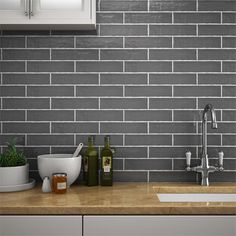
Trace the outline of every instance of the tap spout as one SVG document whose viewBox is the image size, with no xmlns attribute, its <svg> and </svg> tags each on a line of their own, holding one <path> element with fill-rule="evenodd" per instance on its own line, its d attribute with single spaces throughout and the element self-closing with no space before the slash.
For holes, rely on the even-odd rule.
<svg viewBox="0 0 236 236">
<path fill-rule="evenodd" d="M 212 104 L 207 104 L 204 109 L 203 114 L 203 122 L 205 121 L 206 123 L 207 119 L 207 112 L 209 111 L 211 115 L 211 121 L 212 129 L 217 129 L 216 113 L 215 112 L 214 108 Z"/>
<path fill-rule="evenodd" d="M 211 116 L 211 124 L 213 129 L 216 129 L 217 127 L 216 114 L 214 108 L 212 104 L 207 104 L 204 109 L 203 113 L 202 126 L 202 158 L 207 158 L 207 115 L 208 111 L 210 112 Z"/>
</svg>

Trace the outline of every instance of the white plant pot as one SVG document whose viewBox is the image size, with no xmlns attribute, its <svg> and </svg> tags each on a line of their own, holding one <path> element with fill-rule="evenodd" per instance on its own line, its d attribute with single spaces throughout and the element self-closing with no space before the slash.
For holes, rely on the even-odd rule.
<svg viewBox="0 0 236 236">
<path fill-rule="evenodd" d="M 29 182 L 29 165 L 27 162 L 27 164 L 23 166 L 9 167 L 0 167 L 0 186 L 13 186 L 18 185 L 25 184 Z"/>
</svg>

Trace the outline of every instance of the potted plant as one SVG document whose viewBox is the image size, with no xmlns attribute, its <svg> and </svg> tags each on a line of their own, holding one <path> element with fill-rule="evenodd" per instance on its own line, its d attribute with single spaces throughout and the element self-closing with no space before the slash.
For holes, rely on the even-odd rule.
<svg viewBox="0 0 236 236">
<path fill-rule="evenodd" d="M 0 156 L 0 186 L 8 186 L 19 185 L 24 184 L 29 182 L 29 165 L 25 156 L 23 152 L 18 150 L 17 149 L 15 145 L 15 140 L 14 140 L 9 143 L 8 142 L 8 147 L 6 151 L 2 154 Z"/>
</svg>

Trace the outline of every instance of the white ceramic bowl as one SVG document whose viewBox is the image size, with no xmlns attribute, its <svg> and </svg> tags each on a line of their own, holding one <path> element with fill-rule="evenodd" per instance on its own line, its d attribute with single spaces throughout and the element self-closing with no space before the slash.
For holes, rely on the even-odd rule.
<svg viewBox="0 0 236 236">
<path fill-rule="evenodd" d="M 42 180 L 47 176 L 51 178 L 52 174 L 60 172 L 67 173 L 67 182 L 69 186 L 77 179 L 80 173 L 81 167 L 81 160 L 82 158 L 80 154 L 78 157 L 72 157 L 72 154 L 48 154 L 44 155 L 39 155 L 38 158 L 38 168 L 40 176 Z"/>
<path fill-rule="evenodd" d="M 29 181 L 29 164 L 27 164 L 23 166 L 9 167 L 0 167 L 0 186 L 14 186 L 28 183 Z"/>
</svg>

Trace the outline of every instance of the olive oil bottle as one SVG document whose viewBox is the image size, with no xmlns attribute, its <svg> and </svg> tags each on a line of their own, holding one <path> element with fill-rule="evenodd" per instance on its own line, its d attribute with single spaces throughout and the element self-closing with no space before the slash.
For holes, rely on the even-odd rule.
<svg viewBox="0 0 236 236">
<path fill-rule="evenodd" d="M 94 138 L 93 136 L 89 136 L 88 139 L 88 146 L 85 152 L 84 159 L 84 176 L 85 184 L 88 186 L 97 186 L 98 184 L 98 155 L 97 151 L 94 147 Z"/>
<path fill-rule="evenodd" d="M 100 180 L 100 184 L 103 186 L 112 186 L 113 182 L 113 153 L 111 148 L 110 147 L 110 136 L 106 136 L 104 139 L 104 147 L 101 152 L 101 167 Z"/>
</svg>

